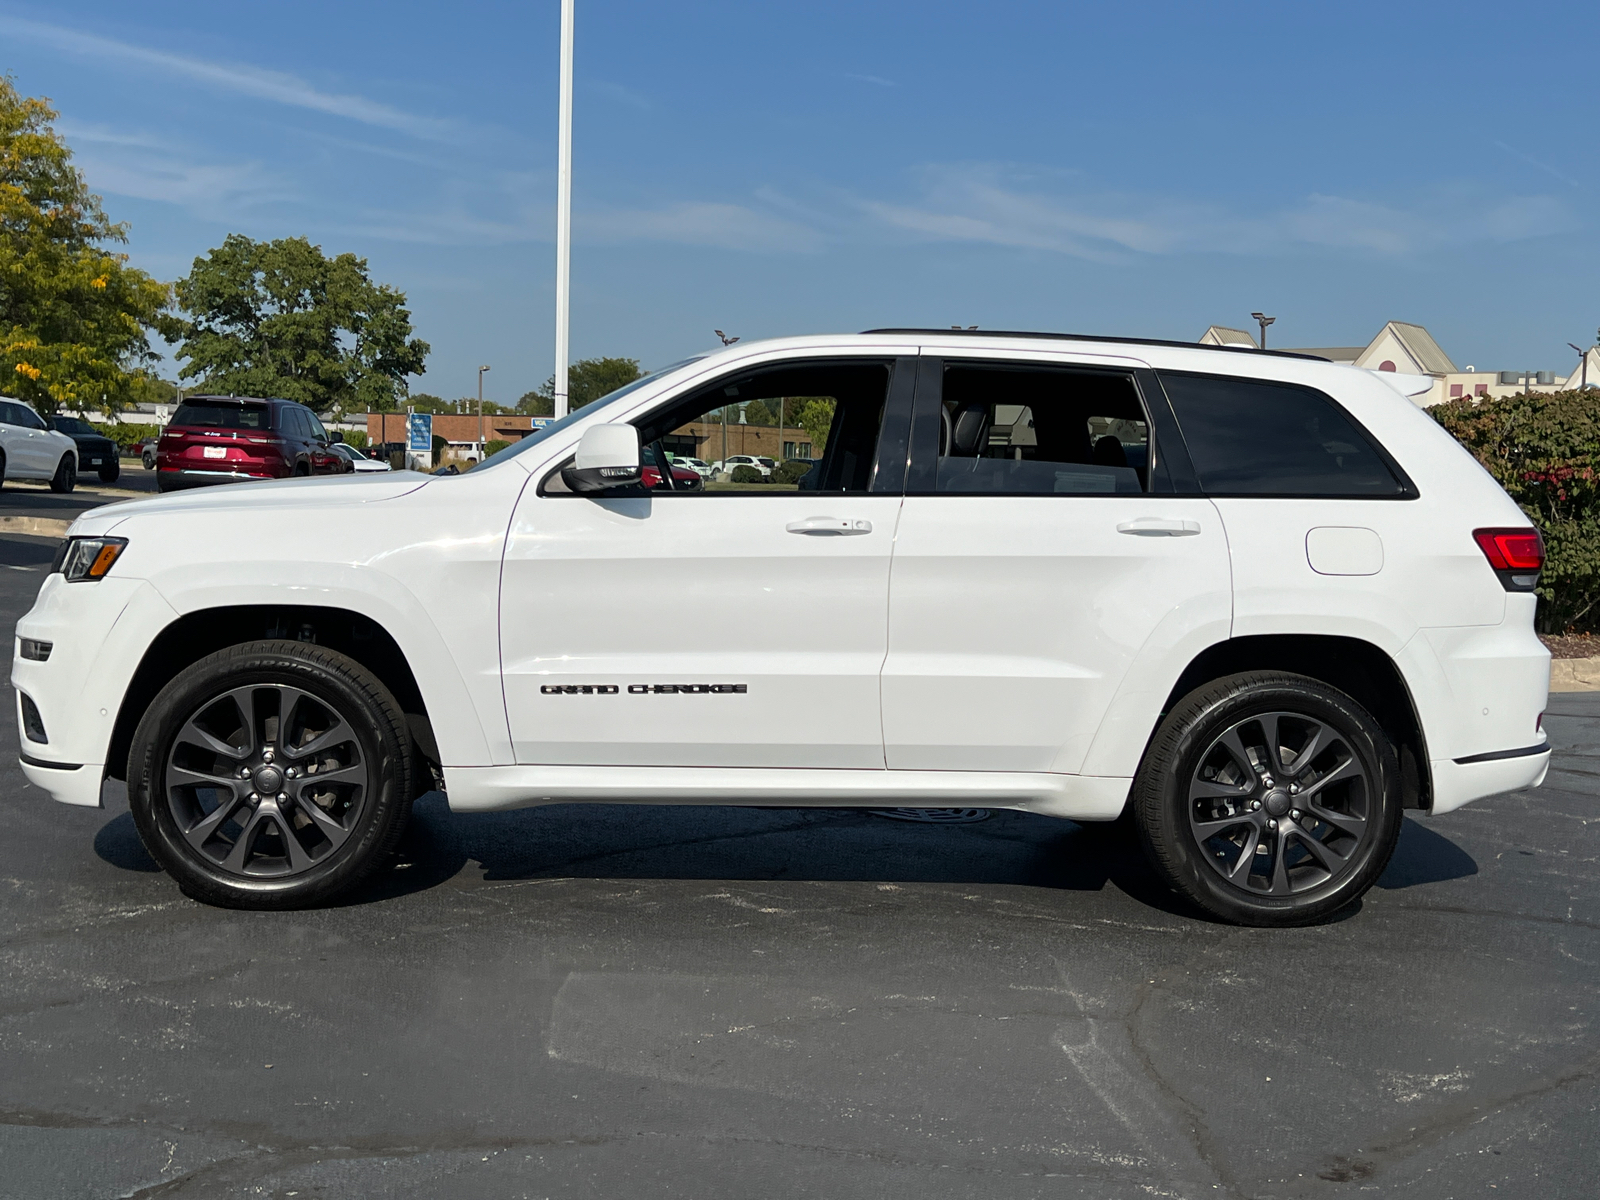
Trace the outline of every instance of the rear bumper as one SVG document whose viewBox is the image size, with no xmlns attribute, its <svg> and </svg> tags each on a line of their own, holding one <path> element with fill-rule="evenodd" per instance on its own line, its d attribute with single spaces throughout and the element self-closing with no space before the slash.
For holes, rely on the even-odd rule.
<svg viewBox="0 0 1600 1200">
<path fill-rule="evenodd" d="M 172 490 L 217 484 L 266 481 L 278 477 L 273 475 L 259 474 L 222 470 L 158 468 L 158 484 L 165 490 Z"/>
<path fill-rule="evenodd" d="M 1531 753 L 1519 752 L 1503 757 L 1480 757 L 1476 760 L 1435 760 L 1431 763 L 1433 800 L 1430 810 L 1433 815 L 1448 813 L 1472 801 L 1503 793 L 1540 785 L 1548 772 L 1551 756 L 1549 747 L 1535 747 Z"/>
</svg>

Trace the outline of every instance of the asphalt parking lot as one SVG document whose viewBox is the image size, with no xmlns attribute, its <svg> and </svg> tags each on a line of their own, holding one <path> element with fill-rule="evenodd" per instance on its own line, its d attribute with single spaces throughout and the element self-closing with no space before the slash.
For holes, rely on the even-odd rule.
<svg viewBox="0 0 1600 1200">
<path fill-rule="evenodd" d="M 1006 812 L 966 825 L 913 824 L 845 810 L 571 807 L 452 817 L 438 795 L 421 801 L 405 857 L 363 893 L 328 911 L 245 915 L 188 902 L 144 854 L 115 786 L 101 811 L 61 807 L 28 786 L 16 767 L 15 722 L 0 727 L 0 1197 L 984 1197 L 1592 1196 L 1600 1138 L 1600 995 L 1600 693 L 1554 696 L 1546 722 L 1558 754 L 1545 787 L 1408 823 L 1391 868 L 1358 909 L 1323 927 L 1285 932 L 1233 929 L 1204 920 L 1167 897 L 1119 832 Z M 47 539 L 0 537 L 0 612 L 8 623 L 28 607 L 54 547 Z"/>
</svg>

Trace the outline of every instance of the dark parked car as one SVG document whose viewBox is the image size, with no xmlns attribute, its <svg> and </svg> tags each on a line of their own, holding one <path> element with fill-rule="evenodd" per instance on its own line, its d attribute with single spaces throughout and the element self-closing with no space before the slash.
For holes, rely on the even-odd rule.
<svg viewBox="0 0 1600 1200">
<path fill-rule="evenodd" d="M 159 491 L 209 484 L 352 472 L 353 464 L 330 449 L 330 437 L 311 409 L 294 402 L 272 398 L 194 396 L 183 401 L 160 436 L 156 455 Z"/>
<path fill-rule="evenodd" d="M 114 482 L 120 475 L 119 449 L 110 439 L 102 435 L 90 423 L 78 418 L 58 416 L 50 418 L 51 427 L 73 439 L 78 451 L 78 470 L 80 475 L 95 470 L 103 482 Z"/>
</svg>

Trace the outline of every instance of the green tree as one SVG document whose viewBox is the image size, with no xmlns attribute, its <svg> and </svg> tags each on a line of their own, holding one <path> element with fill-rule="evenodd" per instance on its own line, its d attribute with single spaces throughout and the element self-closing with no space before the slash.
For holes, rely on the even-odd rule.
<svg viewBox="0 0 1600 1200">
<path fill-rule="evenodd" d="M 569 367 L 569 411 L 576 410 L 642 377 L 639 361 L 631 358 L 601 357 L 580 360 Z M 517 406 L 517 411 L 528 415 L 541 416 L 553 415 L 555 382 L 553 374 L 538 391 L 525 394 Z"/>
<path fill-rule="evenodd" d="M 187 361 L 179 377 L 202 379 L 209 390 L 234 394 L 279 397 L 304 403 L 318 412 L 393 411 L 406 394 L 406 376 L 423 374 L 429 345 L 414 337 L 404 293 L 371 280 L 366 260 L 345 252 L 331 259 L 304 237 L 261 242 L 230 233 L 221 246 L 194 261 L 190 274 L 174 286 L 181 314 L 164 316 L 160 331 L 169 342 L 180 343 L 177 357 Z"/>
<path fill-rule="evenodd" d="M 836 401 L 830 397 L 787 398 L 784 402 L 786 416 L 804 430 L 813 447 L 813 457 L 821 458 L 825 450 L 835 413 Z"/>
<path fill-rule="evenodd" d="M 169 294 L 166 286 L 127 264 L 127 256 L 104 247 L 126 242 L 127 226 L 111 222 L 71 161 L 71 152 L 51 125 L 58 115 L 45 99 L 22 97 L 10 76 L 0 76 L 0 390 L 27 400 L 46 413 L 63 406 L 117 410 L 136 398 L 154 359 L 147 337 Z"/>
<path fill-rule="evenodd" d="M 776 411 L 761 400 L 757 399 L 748 402 L 744 407 L 744 420 L 746 424 L 756 426 L 776 426 L 777 422 Z"/>
</svg>

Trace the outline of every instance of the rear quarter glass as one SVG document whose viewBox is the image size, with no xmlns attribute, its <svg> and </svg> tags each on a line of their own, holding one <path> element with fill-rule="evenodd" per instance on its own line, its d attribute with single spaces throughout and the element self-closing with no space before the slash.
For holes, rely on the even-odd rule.
<svg viewBox="0 0 1600 1200">
<path fill-rule="evenodd" d="M 1297 384 L 1188 373 L 1161 372 L 1161 383 L 1171 402 L 1202 489 L 1212 495 L 1400 498 L 1414 492 L 1399 476 L 1377 441 L 1324 392 Z"/>
</svg>

